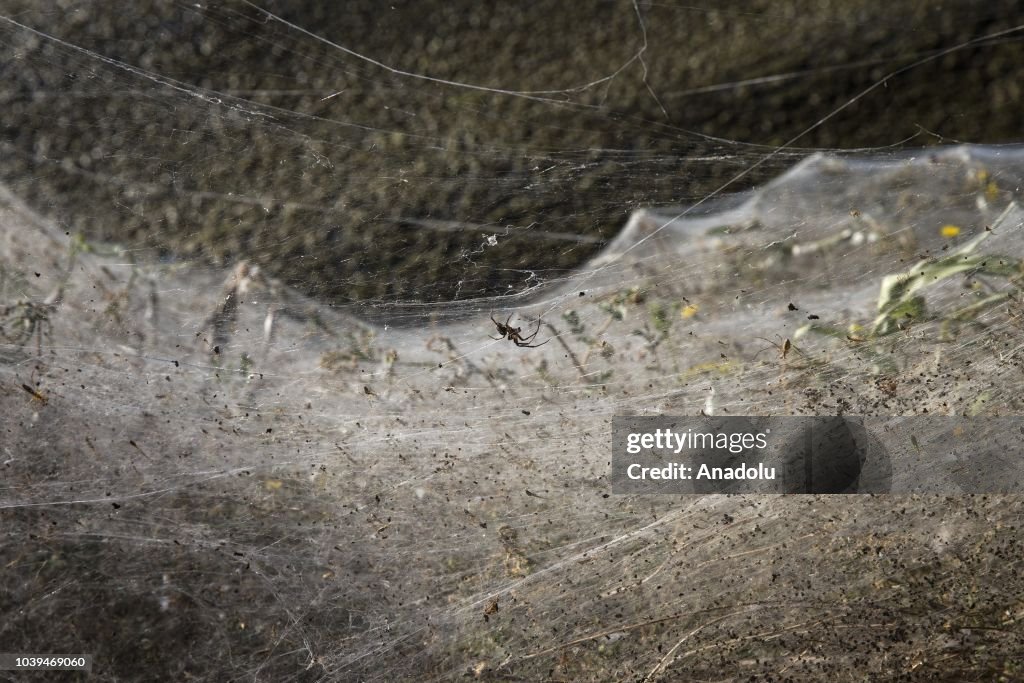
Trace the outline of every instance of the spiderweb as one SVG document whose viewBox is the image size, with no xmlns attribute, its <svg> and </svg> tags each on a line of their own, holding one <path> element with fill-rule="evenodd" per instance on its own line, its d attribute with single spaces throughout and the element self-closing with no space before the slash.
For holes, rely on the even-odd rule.
<svg viewBox="0 0 1024 683">
<path fill-rule="evenodd" d="M 9 2 L 1 20 L 12 127 L 5 130 L 0 243 L 1 577 L 0 638 L 8 652 L 93 653 L 95 680 L 688 680 L 870 678 L 899 673 L 924 680 L 1014 679 L 1023 647 L 1019 496 L 615 496 L 609 491 L 610 429 L 613 415 L 1013 415 L 1020 412 L 1024 152 L 1012 145 L 817 151 L 797 146 L 843 133 L 843 114 L 862 93 L 966 50 L 1013 48 L 1017 36 L 992 13 L 989 29 L 915 54 L 878 54 L 862 86 L 764 146 L 711 137 L 666 121 L 686 98 L 714 97 L 715 88 L 664 88 L 668 38 L 693 19 L 684 9 L 628 4 L 603 6 L 584 27 L 554 22 L 547 37 L 564 31 L 570 70 L 533 57 L 525 36 L 521 81 L 490 76 L 488 62 L 451 66 L 454 35 L 484 41 L 516 19 L 494 10 L 492 30 L 465 31 L 486 16 L 420 16 L 407 8 L 373 28 L 367 11 L 347 11 L 343 27 L 253 4 L 159 5 L 144 19 L 73 4 L 61 23 L 33 5 Z M 386 59 L 371 51 L 417 20 L 452 30 L 406 36 L 410 49 Z M 772 32 L 785 17 L 711 14 L 707 24 Z M 498 336 L 492 316 L 540 346 L 524 349 Z M 627 80 L 643 103 L 617 110 Z M 486 137 L 478 119 L 514 122 Z M 160 49 L 142 48 L 141 31 Z"/>
</svg>

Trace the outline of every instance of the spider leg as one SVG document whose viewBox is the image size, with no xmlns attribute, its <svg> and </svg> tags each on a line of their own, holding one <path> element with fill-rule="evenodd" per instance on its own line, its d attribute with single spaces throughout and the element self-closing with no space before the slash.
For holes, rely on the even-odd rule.
<svg viewBox="0 0 1024 683">
<path fill-rule="evenodd" d="M 543 345 L 549 342 L 550 338 L 539 344 L 520 343 L 519 341 L 516 341 L 516 345 L 520 347 L 531 348 L 535 348 Z"/>
<path fill-rule="evenodd" d="M 504 339 L 504 336 L 500 337 L 492 337 L 488 335 L 489 338 L 493 340 L 500 340 Z"/>
<path fill-rule="evenodd" d="M 518 339 L 516 341 L 517 346 L 529 348 L 535 348 L 547 343 L 550 339 L 550 338 L 539 344 L 531 344 L 532 340 L 536 337 L 539 332 L 541 325 L 541 321 L 538 319 L 536 330 L 531 334 L 524 338 L 517 335 Z"/>
<path fill-rule="evenodd" d="M 541 326 L 541 322 L 539 319 L 537 322 L 537 326 L 533 334 L 527 336 L 522 338 L 524 341 L 528 342 L 535 338 L 539 332 Z"/>
</svg>

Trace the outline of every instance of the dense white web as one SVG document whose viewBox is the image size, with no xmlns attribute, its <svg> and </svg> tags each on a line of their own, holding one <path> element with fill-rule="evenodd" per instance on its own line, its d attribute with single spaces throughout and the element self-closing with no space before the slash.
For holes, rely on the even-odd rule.
<svg viewBox="0 0 1024 683">
<path fill-rule="evenodd" d="M 653 76 L 644 5 L 631 4 L 635 32 L 615 69 L 585 80 L 489 84 L 419 72 L 370 56 L 247 2 L 181 13 L 183 25 L 157 25 L 179 41 L 197 26 L 239 22 L 261 49 L 279 49 L 338 74 L 330 85 L 294 71 L 276 76 L 288 96 L 209 82 L 118 56 L 116 33 L 101 40 L 58 37 L 12 9 L 0 18 L 12 63 L 39 79 L 28 91 L 6 93 L 11 107 L 33 102 L 54 117 L 41 131 L 72 129 L 80 137 L 4 135 L 6 185 L 0 198 L 0 519 L 0 640 L 10 652 L 85 652 L 95 655 L 93 680 L 694 680 L 872 678 L 899 673 L 924 680 L 1011 679 L 1021 674 L 1021 502 L 1018 496 L 616 496 L 608 482 L 613 415 L 1013 415 L 1021 411 L 1024 151 L 1011 145 L 808 151 L 794 135 L 783 146 L 746 144 L 618 115 L 609 101 L 615 82 L 639 78 L 656 111 L 673 112 Z M 540 126 L 539 114 L 589 116 L 631 136 L 642 127 L 680 140 L 691 155 L 586 146 L 543 149 L 428 121 L 429 110 L 402 110 L 404 101 L 433 102 L 466 120 L 513 112 L 517 126 Z M 345 113 L 347 88 L 385 92 L 391 126 Z M 869 89 L 928 60 L 1016 34 L 997 30 L 885 68 Z M 440 261 L 414 257 L 448 235 L 467 235 Z M 796 132 L 812 131 L 868 91 L 862 88 Z M 489 110 L 478 96 L 525 100 L 533 109 Z M 454 162 L 441 176 L 417 161 L 432 149 Z M 452 199 L 450 214 L 420 203 L 422 187 Z M 540 346 L 523 348 L 501 338 L 492 317 Z M 352 187 L 384 193 L 356 206 Z M 751 190 L 736 182 L 761 175 L 774 178 Z M 660 189 L 675 182 L 686 188 L 668 202 Z M 913 287 L 883 288 L 892 274 Z"/>
</svg>

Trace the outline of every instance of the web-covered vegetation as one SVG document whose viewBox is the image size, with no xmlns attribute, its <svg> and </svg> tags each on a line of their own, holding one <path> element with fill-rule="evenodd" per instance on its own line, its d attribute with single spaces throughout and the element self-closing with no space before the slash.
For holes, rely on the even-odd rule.
<svg viewBox="0 0 1024 683">
<path fill-rule="evenodd" d="M 503 87 L 515 126 L 596 122 L 644 140 L 683 136 L 690 155 L 599 147 L 584 136 L 570 149 L 506 148 L 491 140 L 449 139 L 399 106 L 406 96 L 438 102 L 437 84 L 382 70 L 246 4 L 218 4 L 154 29 L 162 41 L 221 26 L 314 64 L 344 70 L 345 84 L 394 108 L 383 120 L 346 116 L 340 76 L 327 84 L 311 65 L 309 88 L 295 70 L 279 78 L 295 91 L 277 103 L 267 83 L 190 83 L 185 75 L 118 50 L 119 20 L 96 42 L 29 29 L 32 8 L 11 5 L 0 28 L 9 49 L 40 81 L 11 99 L 13 114 L 52 115 L 50 134 L 7 134 L 0 227 L 0 640 L 8 652 L 91 652 L 97 661 L 91 680 L 329 681 L 370 680 L 875 680 L 1017 680 L 1024 648 L 1020 496 L 614 496 L 608 483 L 611 417 L 624 414 L 1014 415 L 1022 410 L 1022 152 L 1014 147 L 965 147 L 820 154 L 776 144 L 761 147 L 693 136 L 669 125 L 619 117 L 604 105 L 619 78 L 577 91 L 540 63 L 536 79 L 557 88 Z M 616 57 L 656 113 L 679 103 L 658 85 L 651 7 L 628 4 L 632 43 Z M 419 210 L 401 188 L 415 182 L 468 212 L 440 217 Z M 444 91 L 464 133 L 473 117 L 494 115 L 459 83 Z M 379 257 L 381 210 L 385 227 L 402 224 L 401 267 Z M 413 163 L 435 146 L 456 166 L 432 177 Z M 731 178 L 775 177 L 744 193 L 716 192 Z M 525 349 L 500 336 L 492 317 L 542 345 Z M 409 260 L 428 245 L 456 258 Z M 381 193 L 357 207 L 347 202 L 371 185 Z M 99 100 L 107 109 L 74 110 L 73 98 Z M 499 212 L 495 196 L 535 208 Z M 455 248 L 434 238 L 472 232 Z M 107 145 L 84 148 L 91 131 Z M 898 64 L 936 57 L 932 49 Z M 820 105 L 833 113 L 850 98 Z M 387 183 L 358 184 L 359 173 Z"/>
<path fill-rule="evenodd" d="M 715 678 L 723 671 L 812 679 L 821 675 L 1014 676 L 1021 639 L 1019 499 L 1015 497 L 611 497 L 608 476 L 611 415 L 628 413 L 807 414 L 1011 414 L 1020 410 L 1019 211 L 1014 205 L 997 221 L 1016 180 L 1017 155 L 963 149 L 914 160 L 852 165 L 821 157 L 750 198 L 726 220 L 673 221 L 637 214 L 617 247 L 515 311 L 514 320 L 541 319 L 540 349 L 491 340 L 490 306 L 468 321 L 416 328 L 372 327 L 323 307 L 244 266 L 222 275 L 186 266 L 138 266 L 74 240 L 6 200 L 4 282 L 4 322 L 4 640 L 24 650 L 39 642 L 98 655 L 100 679 L 133 678 L 142 669 L 211 679 L 302 680 L 502 678 L 574 680 Z M 893 292 L 886 278 L 931 253 L 936 264 L 961 253 L 974 267 L 920 288 L 912 316 L 897 315 L 892 332 L 877 325 Z M 840 181 L 848 191 L 829 208 L 815 190 Z M 846 334 L 799 334 L 809 321 Z M 874 184 L 901 185 L 905 196 L 878 194 Z M 978 253 L 1007 270 L 985 275 Z M 987 239 L 948 236 L 952 224 Z M 846 237 L 825 248 L 825 229 Z"/>
</svg>

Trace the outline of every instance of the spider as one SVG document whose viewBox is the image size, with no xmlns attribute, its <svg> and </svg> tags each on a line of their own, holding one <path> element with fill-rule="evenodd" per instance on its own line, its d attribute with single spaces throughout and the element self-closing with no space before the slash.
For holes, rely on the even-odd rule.
<svg viewBox="0 0 1024 683">
<path fill-rule="evenodd" d="M 805 356 L 804 352 L 794 345 L 791 342 L 788 338 L 778 343 L 762 337 L 755 337 L 755 338 L 768 343 L 771 344 L 771 347 L 766 347 L 755 354 L 754 359 L 755 359 L 763 353 L 773 347 L 779 351 L 780 357 L 781 359 L 785 360 L 790 351 L 793 350 L 797 351 L 800 355 Z"/>
<path fill-rule="evenodd" d="M 534 333 L 525 337 L 521 336 L 521 327 L 512 327 L 510 323 L 512 315 L 510 315 L 504 324 L 503 324 L 491 317 L 492 322 L 496 325 L 500 337 L 490 337 L 491 339 L 500 340 L 506 337 L 519 347 L 535 348 L 547 343 L 550 339 L 544 341 L 539 344 L 531 344 L 530 342 L 536 337 L 539 332 L 541 323 L 539 319 L 537 323 L 537 328 Z"/>
<path fill-rule="evenodd" d="M 52 330 L 49 317 L 55 306 L 50 303 L 39 303 L 21 300 L 10 306 L 0 307 L 0 338 L 21 345 L 28 343 L 35 334 L 38 351 L 41 355 L 41 346 L 44 334 L 48 336 Z M 11 333 L 6 332 L 4 328 L 6 324 L 11 324 Z"/>
</svg>

